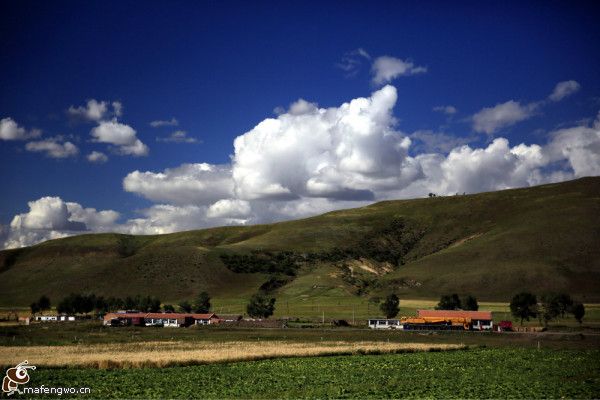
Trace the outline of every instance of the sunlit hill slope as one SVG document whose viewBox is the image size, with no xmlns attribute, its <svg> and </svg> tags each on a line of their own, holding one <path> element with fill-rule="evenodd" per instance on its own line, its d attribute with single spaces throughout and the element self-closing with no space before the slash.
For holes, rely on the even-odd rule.
<svg viewBox="0 0 600 400">
<path fill-rule="evenodd" d="M 600 302 L 600 177 L 535 187 L 478 194 L 382 202 L 367 207 L 333 212 L 311 218 L 267 225 L 217 228 L 153 236 L 134 236 L 115 234 L 90 234 L 49 241 L 32 247 L 0 251 L 0 306 L 26 305 L 44 293 L 55 301 L 72 292 L 92 292 L 106 296 L 153 295 L 170 302 L 191 297 L 205 289 L 216 299 L 245 299 L 261 288 L 287 300 L 329 297 L 380 296 L 393 291 L 405 297 L 433 299 L 446 292 L 471 293 L 483 300 L 507 300 L 519 290 L 530 290 L 538 293 L 554 290 L 566 291 L 586 301 Z"/>
</svg>

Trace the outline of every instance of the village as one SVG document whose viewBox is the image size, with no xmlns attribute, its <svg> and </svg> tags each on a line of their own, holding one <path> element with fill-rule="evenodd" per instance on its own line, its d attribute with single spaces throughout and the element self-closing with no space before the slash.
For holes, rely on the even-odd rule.
<svg viewBox="0 0 600 400">
<path fill-rule="evenodd" d="M 510 304 L 511 317 L 521 319 L 518 327 L 502 313 L 496 322 L 491 310 L 480 310 L 476 297 L 469 295 L 462 298 L 456 294 L 443 295 L 435 306 L 430 308 L 417 307 L 401 315 L 400 300 L 394 293 L 379 301 L 379 311 L 384 315 L 355 320 L 354 315 L 350 322 L 333 313 L 326 321 L 324 313 L 317 323 L 315 319 L 305 319 L 301 324 L 298 317 L 286 316 L 271 318 L 275 310 L 275 298 L 261 294 L 254 295 L 247 304 L 245 314 L 215 314 L 208 292 L 201 292 L 192 303 L 185 300 L 180 302 L 177 310 L 170 304 L 162 304 L 158 298 L 137 296 L 123 299 L 105 298 L 91 294 L 72 294 L 64 298 L 54 310 L 47 296 L 42 296 L 30 306 L 31 314 L 27 316 L 15 314 L 20 324 L 41 323 L 72 323 L 82 320 L 102 322 L 104 327 L 147 327 L 182 328 L 212 326 L 238 327 L 242 328 L 339 327 L 380 330 L 425 331 L 534 332 L 546 329 L 550 321 L 571 312 L 580 322 L 586 310 L 566 293 L 542 296 L 540 303 L 534 294 L 526 292 L 516 294 Z M 545 326 L 523 326 L 523 321 L 537 318 Z M 130 308 L 119 308 L 127 304 Z"/>
<path fill-rule="evenodd" d="M 500 332 L 513 331 L 512 321 L 501 321 L 495 324 L 490 311 L 436 310 L 417 310 L 416 316 L 405 316 L 398 319 L 390 318 L 371 318 L 366 322 L 369 329 L 410 330 L 433 330 L 493 331 Z M 244 325 L 244 323 L 252 323 L 256 325 L 273 326 L 273 320 L 245 318 L 241 315 L 224 315 L 220 316 L 214 313 L 149 312 L 141 312 L 137 310 L 122 310 L 120 311 L 107 313 L 102 317 L 103 325 L 111 327 L 122 327 L 126 326 L 147 327 L 184 328 L 194 326 L 217 325 Z M 88 318 L 82 316 L 50 314 L 33 316 L 33 321 L 41 323 L 50 322 L 74 322 Z M 332 320 L 332 326 L 351 326 L 343 320 Z M 20 322 L 27 324 L 31 323 L 30 317 L 21 317 Z M 281 326 L 287 328 L 287 321 L 283 320 Z"/>
</svg>

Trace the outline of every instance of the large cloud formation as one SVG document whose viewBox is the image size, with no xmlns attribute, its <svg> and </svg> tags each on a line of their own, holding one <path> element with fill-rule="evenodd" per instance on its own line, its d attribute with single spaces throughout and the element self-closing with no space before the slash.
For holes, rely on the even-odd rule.
<svg viewBox="0 0 600 400">
<path fill-rule="evenodd" d="M 397 129 L 392 110 L 397 100 L 395 87 L 386 86 L 366 98 L 357 98 L 338 107 L 321 108 L 314 104 L 301 99 L 275 118 L 265 119 L 249 131 L 235 139 L 231 165 L 187 164 L 163 172 L 135 171 L 124 177 L 124 189 L 152 200 L 183 206 L 192 205 L 208 208 L 202 222 L 214 215 L 232 218 L 242 217 L 247 222 L 259 222 L 310 215 L 336 208 L 361 205 L 374 200 L 420 196 L 433 192 L 441 194 L 468 193 L 532 185 L 590 175 L 600 174 L 600 136 L 597 120 L 593 126 L 579 126 L 551 133 L 547 145 L 521 144 L 512 147 L 506 138 L 497 138 L 482 148 L 475 148 L 455 141 L 453 146 L 426 146 L 425 150 L 438 150 L 410 156 L 409 149 L 415 147 L 411 140 L 423 141 L 423 134 L 405 135 Z M 440 135 L 429 134 L 426 139 L 436 138 Z"/>
<path fill-rule="evenodd" d="M 275 118 L 268 118 L 235 139 L 230 164 L 216 165 L 204 163 L 186 164 L 161 171 L 133 171 L 123 179 L 123 189 L 158 203 L 139 212 L 139 217 L 117 224 L 118 213 L 109 211 L 105 214 L 71 203 L 66 203 L 57 198 L 46 198 L 30 203 L 30 213 L 15 216 L 5 246 L 13 247 L 84 230 L 138 233 L 164 233 L 219 225 L 259 223 L 309 216 L 336 209 L 360 206 L 378 200 L 426 196 L 430 192 L 445 195 L 520 187 L 600 174 L 600 114 L 592 124 L 583 124 L 551 132 L 546 143 L 511 145 L 507 139 L 499 137 L 481 147 L 456 142 L 447 146 L 425 146 L 420 153 L 415 153 L 415 141 L 440 137 L 449 145 L 452 139 L 433 133 L 407 135 L 398 129 L 392 112 L 398 97 L 395 87 L 386 86 L 366 98 L 358 98 L 337 107 L 321 108 L 317 104 L 299 100 Z M 49 202 L 56 206 L 43 205 Z"/>
<path fill-rule="evenodd" d="M 233 176 L 236 196 L 246 200 L 265 199 L 292 199 L 302 197 L 323 197 L 339 199 L 374 199 L 373 190 L 389 186 L 395 186 L 409 175 L 410 179 L 417 173 L 407 161 L 407 151 L 410 141 L 394 130 L 394 119 L 391 112 L 397 98 L 396 88 L 387 86 L 373 94 L 372 98 L 359 98 L 335 108 L 321 109 L 314 104 L 296 103 L 290 107 L 290 112 L 281 115 L 276 119 L 265 119 L 253 129 L 234 140 Z"/>
</svg>

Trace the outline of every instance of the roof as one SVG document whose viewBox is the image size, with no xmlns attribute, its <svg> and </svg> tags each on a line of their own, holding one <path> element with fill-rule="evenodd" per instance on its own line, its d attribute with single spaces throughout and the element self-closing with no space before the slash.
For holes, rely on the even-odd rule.
<svg viewBox="0 0 600 400">
<path fill-rule="evenodd" d="M 466 318 L 470 318 L 476 320 L 492 320 L 492 313 L 488 311 L 474 311 L 452 310 L 417 310 L 417 317 L 441 317 Z"/>
<path fill-rule="evenodd" d="M 212 313 L 208 313 L 202 314 L 195 313 L 193 314 L 189 314 L 195 319 L 206 319 L 219 318 L 216 314 Z"/>
<path fill-rule="evenodd" d="M 157 319 L 161 318 L 172 319 L 179 319 L 192 318 L 197 320 L 200 319 L 209 319 L 218 318 L 217 314 L 211 313 L 204 314 L 194 313 L 145 313 L 142 312 L 138 313 L 107 313 L 103 319 L 108 320 L 115 318 L 148 318 Z"/>
</svg>

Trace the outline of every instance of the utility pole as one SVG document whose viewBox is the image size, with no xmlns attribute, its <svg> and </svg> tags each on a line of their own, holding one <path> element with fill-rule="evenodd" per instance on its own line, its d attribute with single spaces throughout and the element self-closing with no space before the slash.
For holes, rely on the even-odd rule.
<svg viewBox="0 0 600 400">
<path fill-rule="evenodd" d="M 322 323 L 324 326 L 325 320 L 324 315 L 324 311 L 323 309 L 322 319 Z"/>
<path fill-rule="evenodd" d="M 352 317 L 352 324 L 355 325 L 355 308 L 353 304 Z"/>
</svg>

